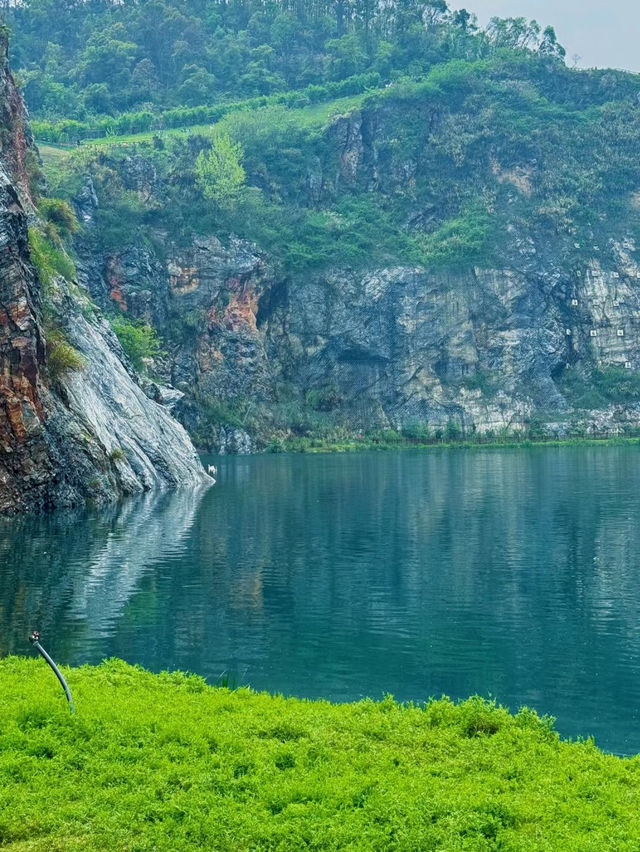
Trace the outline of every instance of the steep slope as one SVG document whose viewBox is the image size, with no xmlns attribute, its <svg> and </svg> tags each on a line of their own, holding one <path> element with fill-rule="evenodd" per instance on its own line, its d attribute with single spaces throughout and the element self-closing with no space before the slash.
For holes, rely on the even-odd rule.
<svg viewBox="0 0 640 852">
<path fill-rule="evenodd" d="M 639 207 L 640 81 L 632 74 L 570 71 L 557 59 L 514 53 L 484 62 L 453 62 L 435 68 L 426 79 L 392 86 L 321 122 L 315 109 L 267 109 L 226 118 L 208 134 L 109 147 L 70 156 L 56 186 L 74 200 L 86 228 L 76 241 L 84 281 L 105 311 L 151 323 L 162 335 L 166 354 L 150 367 L 186 394 L 177 411 L 201 445 L 246 450 L 248 431 L 259 445 L 293 435 L 319 436 L 391 427 L 413 436 L 444 432 L 452 436 L 501 431 L 556 435 L 631 432 L 640 427 L 640 302 Z M 225 134 L 242 145 L 247 184 L 230 203 L 208 200 L 193 165 L 200 151 L 209 152 Z"/>
<path fill-rule="evenodd" d="M 159 486 L 206 483 L 208 479 L 185 432 L 162 407 L 149 399 L 120 361 L 122 352 L 108 325 L 86 308 L 89 300 L 72 298 L 67 283 L 59 275 L 54 282 L 55 298 L 48 307 L 58 326 L 58 347 L 73 353 L 73 369 L 52 371 L 43 328 L 42 286 L 31 260 L 27 224 L 35 218 L 30 184 L 36 176 L 37 155 L 31 140 L 22 103 L 9 69 L 6 32 L 0 34 L 0 107 L 2 124 L 0 162 L 0 417 L 0 513 L 82 503 L 87 500 L 105 501 L 121 495 Z"/>
</svg>

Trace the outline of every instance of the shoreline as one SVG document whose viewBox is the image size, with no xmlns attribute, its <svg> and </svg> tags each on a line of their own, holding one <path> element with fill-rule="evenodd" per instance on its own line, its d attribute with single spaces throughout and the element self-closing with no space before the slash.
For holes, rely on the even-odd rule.
<svg viewBox="0 0 640 852">
<path fill-rule="evenodd" d="M 528 449 L 536 447 L 555 447 L 640 446 L 640 436 L 615 436 L 602 438 L 592 437 L 546 438 L 539 439 L 531 438 L 474 440 L 454 441 L 432 441 L 426 442 L 405 440 L 389 441 L 362 438 L 340 442 L 313 438 L 289 440 L 277 445 L 269 445 L 254 455 L 289 453 L 293 454 L 352 453 L 367 451 L 417 450 L 424 451 L 460 449 L 465 450 L 498 449 Z M 202 455 L 212 455 L 210 452 Z"/>
</svg>

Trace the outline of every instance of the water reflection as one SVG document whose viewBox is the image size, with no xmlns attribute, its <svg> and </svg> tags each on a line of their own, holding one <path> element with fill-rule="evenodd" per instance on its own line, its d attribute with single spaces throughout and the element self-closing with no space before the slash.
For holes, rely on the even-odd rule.
<svg viewBox="0 0 640 852">
<path fill-rule="evenodd" d="M 0 653 L 24 651 L 27 632 L 37 624 L 59 659 L 79 664 L 114 654 L 156 669 L 178 667 L 198 671 L 213 680 L 223 671 L 260 689 L 343 700 L 391 692 L 403 699 L 490 693 L 513 707 L 526 703 L 558 716 L 558 727 L 567 735 L 595 734 L 599 744 L 617 751 L 640 751 L 638 712 L 640 697 L 640 534 L 634 521 L 640 508 L 640 466 L 634 447 L 374 454 L 348 456 L 220 458 L 218 486 L 203 493 L 184 492 L 143 498 L 106 512 L 11 522 L 0 528 Z"/>
<path fill-rule="evenodd" d="M 145 573 L 152 571 L 159 560 L 179 556 L 185 551 L 185 540 L 193 524 L 204 490 L 194 490 L 142 495 L 96 513 L 79 512 L 54 514 L 38 520 L 21 518 L 0 523 L 0 562 L 7 573 L 0 580 L 2 591 L 0 599 L 0 653 L 24 651 L 24 639 L 35 626 L 48 638 L 49 644 L 69 662 L 84 661 L 89 648 L 104 657 L 104 642 L 115 633 L 119 621 Z"/>
</svg>

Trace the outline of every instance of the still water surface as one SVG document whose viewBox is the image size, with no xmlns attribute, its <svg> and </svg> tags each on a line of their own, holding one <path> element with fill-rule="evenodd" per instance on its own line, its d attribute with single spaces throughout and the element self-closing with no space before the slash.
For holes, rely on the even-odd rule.
<svg viewBox="0 0 640 852">
<path fill-rule="evenodd" d="M 523 703 L 556 716 L 559 732 L 572 737 L 594 735 L 600 747 L 622 753 L 640 753 L 640 454 L 634 447 L 566 448 L 519 450 L 400 452 L 309 456 L 293 455 L 219 459 L 219 483 L 209 491 L 150 495 L 107 510 L 9 521 L 0 525 L 0 653 L 31 653 L 25 637 L 36 626 L 56 660 L 77 665 L 115 655 L 155 670 L 178 668 L 199 672 L 213 682 L 225 671 L 236 682 L 287 694 L 345 700 L 391 693 L 401 700 L 441 696 L 491 695 L 514 710 Z"/>
</svg>

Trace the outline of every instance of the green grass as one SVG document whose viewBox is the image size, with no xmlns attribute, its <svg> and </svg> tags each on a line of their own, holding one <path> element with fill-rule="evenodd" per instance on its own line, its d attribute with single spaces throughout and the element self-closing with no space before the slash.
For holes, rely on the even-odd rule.
<svg viewBox="0 0 640 852">
<path fill-rule="evenodd" d="M 78 712 L 71 717 L 59 685 L 42 660 L 15 658 L 0 660 L 0 848 L 17 852 L 196 850 L 421 850 L 581 850 L 637 850 L 640 839 L 640 757 L 624 759 L 602 753 L 590 742 L 562 742 L 547 720 L 524 708 L 516 716 L 477 697 L 457 705 L 445 699 L 418 706 L 402 706 L 389 699 L 340 705 L 206 686 L 200 678 L 177 673 L 154 675 L 117 661 L 66 671 Z"/>
<path fill-rule="evenodd" d="M 39 152 L 43 163 L 45 167 L 55 164 L 59 164 L 65 161 L 73 148 L 69 146 L 54 145 L 49 143 L 37 143 Z"/>
<path fill-rule="evenodd" d="M 76 275 L 75 265 L 63 248 L 52 239 L 36 227 L 29 227 L 28 234 L 31 260 L 36 268 L 41 282 L 46 290 L 52 285 L 56 275 L 60 275 L 68 281 L 72 281 Z"/>
<path fill-rule="evenodd" d="M 251 110 L 235 110 L 214 123 L 192 125 L 184 127 L 136 133 L 84 139 L 79 146 L 73 145 L 59 145 L 36 140 L 45 165 L 59 162 L 74 151 L 90 148 L 106 148 L 133 145 L 151 141 L 156 137 L 168 139 L 184 136 L 188 134 L 212 136 L 215 128 L 226 128 L 235 117 L 242 117 L 259 123 L 268 122 L 271 116 L 283 113 L 290 114 L 299 128 L 321 128 L 335 115 L 346 113 L 359 107 L 372 92 L 368 91 L 361 94 L 348 96 L 317 104 L 297 108 L 271 105 Z"/>
</svg>

